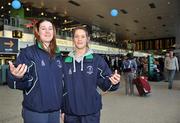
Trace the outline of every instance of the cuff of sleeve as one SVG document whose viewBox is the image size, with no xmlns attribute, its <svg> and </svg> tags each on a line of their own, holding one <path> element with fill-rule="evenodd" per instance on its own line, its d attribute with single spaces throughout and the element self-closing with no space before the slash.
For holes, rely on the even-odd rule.
<svg viewBox="0 0 180 123">
<path fill-rule="evenodd" d="M 16 78 L 14 75 L 10 74 L 9 74 L 11 79 L 17 82 L 22 82 L 28 79 L 28 77 L 26 73 L 23 77 L 24 78 Z"/>
<path fill-rule="evenodd" d="M 110 91 L 114 91 L 118 89 L 120 84 L 121 83 L 119 83 L 115 85 L 111 85 L 109 89 L 107 90 Z"/>
<path fill-rule="evenodd" d="M 26 89 L 28 90 L 32 87 L 33 83 L 30 81 L 28 81 L 29 78 L 27 74 L 25 74 L 23 78 L 18 78 L 14 77 L 11 73 L 11 78 L 13 78 L 14 85 L 13 83 L 14 90 L 15 89 L 19 87 L 17 84 L 18 83 L 23 83 L 24 82 L 28 84 L 23 84 Z"/>
</svg>

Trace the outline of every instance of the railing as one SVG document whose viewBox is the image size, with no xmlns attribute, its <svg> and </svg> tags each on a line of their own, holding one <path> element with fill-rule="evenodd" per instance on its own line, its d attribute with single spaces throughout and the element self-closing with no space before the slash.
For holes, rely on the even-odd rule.
<svg viewBox="0 0 180 123">
<path fill-rule="evenodd" d="M 31 34 L 33 33 L 32 28 L 33 27 L 29 28 L 25 26 L 28 24 L 31 24 L 33 20 L 24 19 L 16 17 L 8 17 L 10 18 L 6 18 L 0 21 L 3 21 L 4 25 L 6 25 L 10 26 L 15 27 L 26 33 L 30 33 Z M 56 31 L 57 32 L 57 36 L 63 39 L 71 40 L 72 38 L 72 32 L 68 31 L 63 31 L 59 28 L 57 28 Z M 100 39 L 93 39 L 93 42 L 97 42 L 101 45 L 103 45 L 108 46 L 106 45 L 113 47 L 119 47 L 120 45 L 115 44 L 117 43 L 110 42 Z"/>
</svg>

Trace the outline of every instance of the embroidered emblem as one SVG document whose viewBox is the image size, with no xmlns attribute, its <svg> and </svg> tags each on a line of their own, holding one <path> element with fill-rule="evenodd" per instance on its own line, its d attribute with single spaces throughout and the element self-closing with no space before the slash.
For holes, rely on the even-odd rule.
<svg viewBox="0 0 180 123">
<path fill-rule="evenodd" d="M 72 71 L 70 67 L 68 74 L 71 75 L 72 73 Z"/>
<path fill-rule="evenodd" d="M 41 66 L 45 66 L 45 63 L 42 59 L 41 64 Z"/>
<path fill-rule="evenodd" d="M 89 75 L 93 73 L 93 67 L 91 66 L 87 66 L 87 72 Z"/>
<path fill-rule="evenodd" d="M 62 68 L 62 65 L 60 60 L 58 60 L 56 61 L 58 65 L 56 65 L 60 68 Z"/>
</svg>

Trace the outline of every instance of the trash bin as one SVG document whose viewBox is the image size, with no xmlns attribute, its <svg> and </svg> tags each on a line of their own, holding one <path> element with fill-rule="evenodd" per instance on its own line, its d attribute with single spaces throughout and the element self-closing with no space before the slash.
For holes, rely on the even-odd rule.
<svg viewBox="0 0 180 123">
<path fill-rule="evenodd" d="M 2 84 L 6 84 L 7 83 L 6 79 L 7 81 L 7 75 L 8 69 L 8 65 L 2 65 L 1 70 L 2 68 Z"/>
</svg>

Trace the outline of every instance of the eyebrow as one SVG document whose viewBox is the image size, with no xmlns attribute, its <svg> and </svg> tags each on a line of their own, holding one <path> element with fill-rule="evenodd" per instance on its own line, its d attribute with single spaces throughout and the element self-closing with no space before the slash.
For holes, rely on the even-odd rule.
<svg viewBox="0 0 180 123">
<path fill-rule="evenodd" d="M 47 27 L 45 26 L 40 26 L 40 28 L 43 27 Z M 53 29 L 53 26 L 50 26 L 47 28 L 52 27 Z"/>
</svg>

